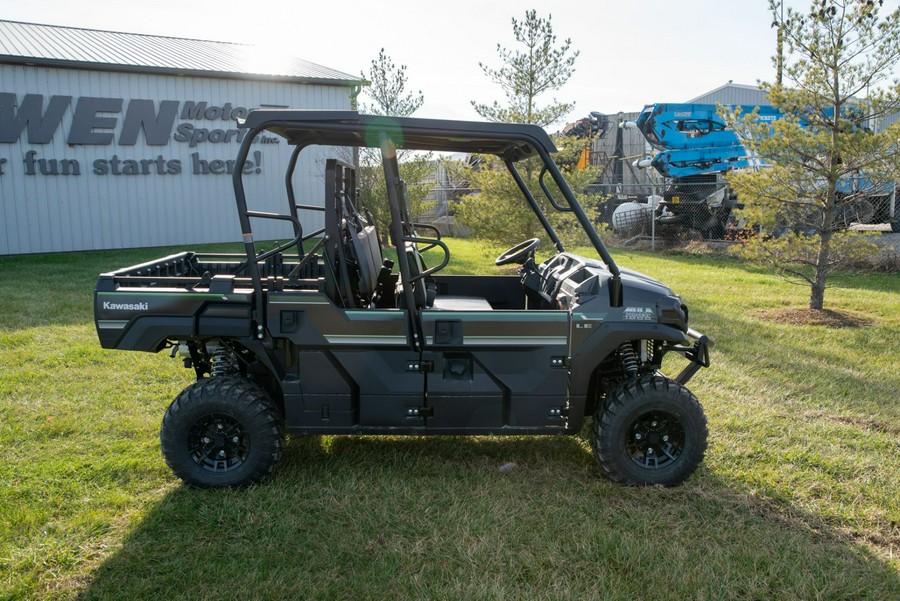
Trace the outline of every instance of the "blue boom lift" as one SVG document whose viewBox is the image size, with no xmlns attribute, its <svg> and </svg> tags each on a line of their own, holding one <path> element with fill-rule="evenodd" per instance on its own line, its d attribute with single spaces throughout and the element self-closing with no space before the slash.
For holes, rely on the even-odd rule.
<svg viewBox="0 0 900 601">
<path fill-rule="evenodd" d="M 656 151 L 655 155 L 638 162 L 638 167 L 651 167 L 670 180 L 663 199 L 656 208 L 657 222 L 663 225 L 674 225 L 697 230 L 706 238 L 721 238 L 732 211 L 737 205 L 737 199 L 723 179 L 723 174 L 731 170 L 757 168 L 763 165 L 743 145 L 734 131 L 728 129 L 724 119 L 718 114 L 716 105 L 660 103 L 645 106 L 636 120 L 624 125 L 637 128 Z M 847 195 L 859 195 L 860 199 L 850 203 L 839 218 L 846 225 L 853 221 L 868 222 L 874 218 L 891 223 L 893 231 L 900 231 L 900 216 L 895 212 L 896 196 L 895 183 L 875 185 L 863 173 L 841 181 L 839 192 Z M 728 106 L 732 109 L 739 108 L 743 114 L 755 113 L 756 123 L 773 122 L 784 115 L 772 106 Z"/>
</svg>

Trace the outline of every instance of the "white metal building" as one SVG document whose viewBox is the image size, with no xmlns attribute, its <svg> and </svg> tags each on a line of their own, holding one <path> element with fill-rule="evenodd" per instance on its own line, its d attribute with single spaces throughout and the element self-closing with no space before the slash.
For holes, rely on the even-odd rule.
<svg viewBox="0 0 900 601">
<path fill-rule="evenodd" d="M 766 94 L 757 86 L 729 82 L 688 101 L 688 103 L 711 104 L 727 104 L 757 106 L 766 106 L 770 104 Z M 896 122 L 900 119 L 900 111 L 879 118 L 872 126 L 877 131 L 881 131 Z"/>
<path fill-rule="evenodd" d="M 765 92 L 757 86 L 753 85 L 736 84 L 730 81 L 729 82 L 712 90 L 692 99 L 688 100 L 687 103 L 704 104 L 713 104 L 718 103 L 732 105 L 768 106 L 769 102 Z"/>
<path fill-rule="evenodd" d="M 256 107 L 350 109 L 350 97 L 358 88 L 361 78 L 294 58 L 266 55 L 254 46 L 0 21 L 0 255 L 13 254 L 168 245 L 240 240 L 240 231 L 234 206 L 231 172 L 242 133 L 235 120 Z M 254 164 L 244 178 L 249 202 L 254 210 L 286 212 L 282 177 L 290 152 L 283 139 L 268 136 L 249 155 Z M 295 181 L 299 203 L 321 204 L 324 193 L 321 173 L 328 149 L 303 152 Z M 258 239 L 288 237 L 282 226 L 265 220 L 253 224 Z M 303 215 L 306 223 L 313 226 L 321 214 Z"/>
</svg>

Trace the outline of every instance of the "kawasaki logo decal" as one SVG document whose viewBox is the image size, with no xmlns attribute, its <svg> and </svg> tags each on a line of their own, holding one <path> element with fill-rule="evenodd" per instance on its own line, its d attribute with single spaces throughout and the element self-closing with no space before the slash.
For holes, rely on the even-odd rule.
<svg viewBox="0 0 900 601">
<path fill-rule="evenodd" d="M 149 303 L 145 302 L 131 303 L 117 303 L 106 301 L 104 301 L 102 306 L 103 310 L 139 311 L 149 311 Z"/>
</svg>

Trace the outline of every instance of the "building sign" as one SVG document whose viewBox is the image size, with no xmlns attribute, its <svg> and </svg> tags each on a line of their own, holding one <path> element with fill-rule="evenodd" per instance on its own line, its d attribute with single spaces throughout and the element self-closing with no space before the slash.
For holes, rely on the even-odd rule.
<svg viewBox="0 0 900 601">
<path fill-rule="evenodd" d="M 198 175 L 228 175 L 234 172 L 236 161 L 204 158 L 201 151 L 211 145 L 239 144 L 249 130 L 237 127 L 236 119 L 246 117 L 251 109 L 228 102 L 220 105 L 199 101 L 131 99 L 82 96 L 27 94 L 20 98 L 14 93 L 0 92 L 0 176 L 18 167 L 26 176 L 80 176 L 87 173 L 99 176 L 177 175 L 183 173 Z M 61 138 L 69 146 L 134 147 L 140 138 L 148 146 L 186 147 L 190 152 L 174 157 L 161 153 L 147 158 L 132 158 L 113 153 L 85 164 L 74 158 L 44 155 L 40 149 L 29 148 L 16 167 L 2 145 L 46 145 Z M 243 166 L 244 174 L 260 173 L 262 169 L 262 152 L 254 151 Z M 278 144 L 281 138 L 260 134 L 253 143 Z"/>
</svg>

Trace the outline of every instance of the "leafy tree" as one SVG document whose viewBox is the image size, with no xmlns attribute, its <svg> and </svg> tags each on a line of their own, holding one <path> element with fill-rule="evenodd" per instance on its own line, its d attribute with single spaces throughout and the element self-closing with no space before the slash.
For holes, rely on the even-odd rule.
<svg viewBox="0 0 900 601">
<path fill-rule="evenodd" d="M 479 62 L 482 71 L 494 82 L 500 85 L 506 97 L 505 106 L 495 101 L 492 105 L 471 102 L 478 115 L 492 121 L 528 123 L 546 127 L 558 121 L 573 109 L 573 103 L 552 102 L 539 106 L 537 98 L 547 92 L 560 89 L 572 75 L 579 52 L 571 50 L 571 40 L 567 39 L 558 46 L 550 15 L 545 20 L 534 10 L 528 10 L 523 21 L 512 18 L 513 34 L 520 47 L 510 50 L 498 44 L 497 50 L 503 65 L 497 69 Z M 522 198 L 521 192 L 501 161 L 493 157 L 484 157 L 482 161 L 465 169 L 462 175 L 476 192 L 464 198 L 455 210 L 456 218 L 470 228 L 476 236 L 500 246 L 508 246 L 530 238 L 544 236 L 543 228 L 532 210 Z M 539 166 L 534 160 L 527 160 L 517 166 L 532 193 L 544 209 L 552 225 L 565 244 L 587 243 L 582 230 L 570 213 L 561 213 L 550 207 L 539 184 Z M 556 157 L 559 164 L 575 164 L 586 141 L 559 137 L 555 141 L 561 151 Z M 584 189 L 597 176 L 597 169 L 567 171 L 566 178 L 571 188 L 577 192 Z M 597 197 L 585 195 L 580 199 L 588 214 L 597 201 Z M 564 200 L 548 176 L 548 188 L 556 193 L 556 200 L 565 206 Z"/>
<path fill-rule="evenodd" d="M 425 101 L 421 90 L 415 92 L 407 91 L 408 78 L 405 65 L 396 66 L 382 47 L 377 58 L 372 60 L 368 73 L 362 73 L 362 77 L 370 83 L 363 91 L 365 99 L 360 106 L 361 112 L 376 115 L 400 117 L 410 116 L 418 110 Z M 361 204 L 372 213 L 381 236 L 386 244 L 389 228 L 390 214 L 380 152 L 379 148 L 361 148 L 359 156 L 359 167 L 357 179 Z M 425 199 L 431 189 L 426 181 L 433 171 L 431 155 L 399 150 L 398 157 L 402 177 L 407 181 L 411 213 L 418 216 L 427 206 Z"/>
<path fill-rule="evenodd" d="M 846 267 L 869 250 L 866 242 L 846 229 L 846 224 L 867 204 L 866 196 L 885 187 L 898 176 L 900 123 L 873 133 L 883 117 L 900 108 L 900 83 L 888 79 L 900 60 L 900 8 L 881 19 L 879 12 L 881 3 L 870 0 L 814 0 L 806 15 L 789 8 L 783 14 L 781 0 L 770 0 L 770 11 L 782 32 L 787 54 L 784 59 L 783 84 L 759 83 L 773 105 L 785 114 L 773 124 L 752 124 L 752 119 L 731 115 L 748 148 L 769 165 L 758 171 L 731 175 L 730 183 L 746 206 L 742 215 L 770 232 L 786 231 L 786 235 L 754 238 L 742 251 L 750 259 L 772 265 L 785 278 L 810 287 L 809 309 L 822 309 L 828 276 Z"/>
<path fill-rule="evenodd" d="M 424 104 L 424 97 L 421 91 L 413 92 L 407 92 L 406 87 L 408 80 L 405 65 L 396 66 L 391 58 L 386 54 L 385 49 L 381 47 L 378 57 L 372 60 L 368 73 L 362 73 L 362 77 L 370 83 L 364 90 L 364 94 L 371 100 L 361 104 L 362 112 L 377 115 L 406 117 L 414 113 Z"/>
<path fill-rule="evenodd" d="M 538 219 L 523 198 L 520 190 L 502 162 L 496 157 L 488 155 L 474 165 L 466 166 L 458 176 L 467 180 L 474 193 L 463 198 L 455 210 L 456 218 L 472 230 L 475 236 L 500 246 L 509 246 L 533 237 L 544 237 L 545 233 Z M 566 246 L 589 243 L 581 227 L 571 213 L 561 213 L 551 207 L 539 185 L 539 170 L 536 164 L 516 164 L 523 178 L 534 196 L 545 211 L 554 229 Z M 588 168 L 581 170 L 567 170 L 564 175 L 570 187 L 579 197 L 579 201 L 589 216 L 597 223 L 599 215 L 596 209 L 600 196 L 596 194 L 580 194 L 597 176 L 598 168 Z M 583 141 L 560 136 L 554 139 L 560 151 L 555 158 L 559 164 L 575 164 L 583 146 Z M 566 207 L 566 202 L 549 175 L 544 179 L 558 203 Z M 533 163 L 536 159 L 527 159 L 524 163 Z"/>
<path fill-rule="evenodd" d="M 575 103 L 561 103 L 554 99 L 545 106 L 539 106 L 535 100 L 546 92 L 560 89 L 568 80 L 574 71 L 574 63 L 580 52 L 576 51 L 570 52 L 571 40 L 567 39 L 557 46 L 550 15 L 545 19 L 538 16 L 535 10 L 526 11 L 525 21 L 512 20 L 513 33 L 520 49 L 509 50 L 498 44 L 497 49 L 502 65 L 499 69 L 478 63 L 482 70 L 493 82 L 501 86 L 507 100 L 505 107 L 496 101 L 489 105 L 472 101 L 472 105 L 478 114 L 491 121 L 531 123 L 545 127 L 558 121 L 573 109 Z"/>
</svg>

